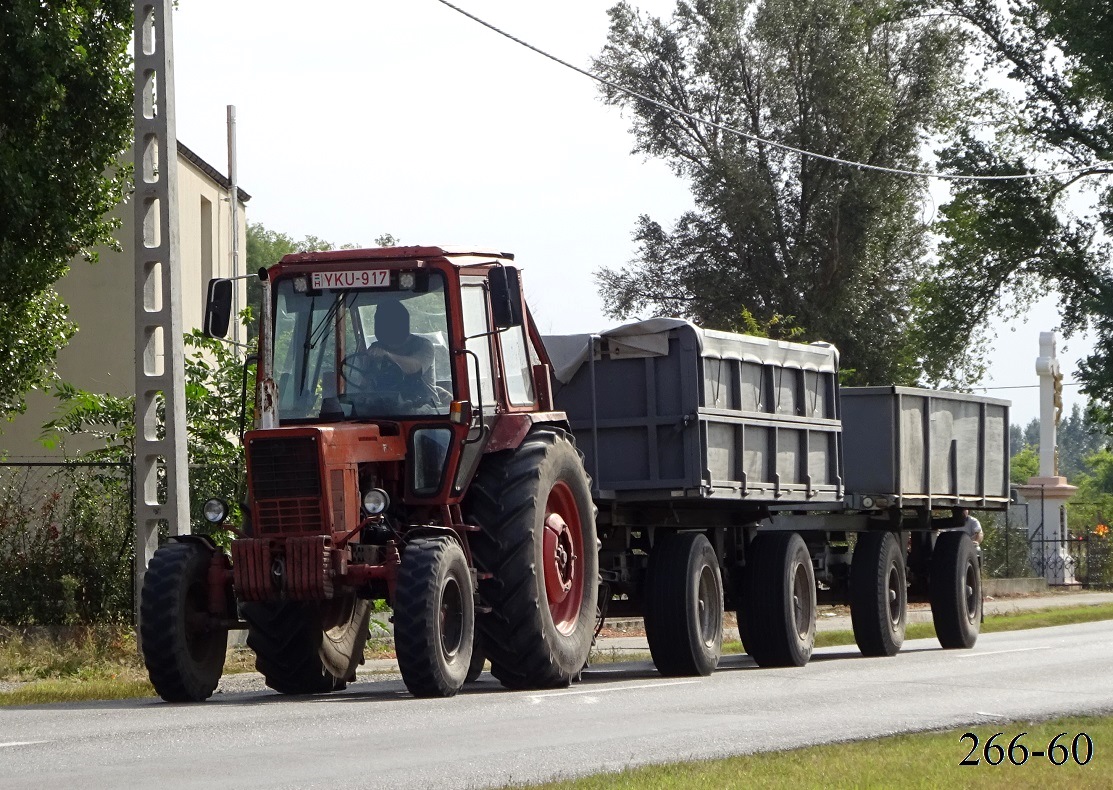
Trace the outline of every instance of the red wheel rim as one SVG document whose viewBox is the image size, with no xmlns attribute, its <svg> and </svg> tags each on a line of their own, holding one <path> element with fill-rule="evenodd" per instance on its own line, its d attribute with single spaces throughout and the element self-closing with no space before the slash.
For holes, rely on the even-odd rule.
<svg viewBox="0 0 1113 790">
<path fill-rule="evenodd" d="M 575 630 L 583 597 L 583 557 L 582 532 L 579 512 L 573 492 L 565 482 L 558 482 L 549 493 L 546 504 L 543 537 L 543 563 L 547 601 L 554 624 L 560 633 L 569 634 Z"/>
</svg>

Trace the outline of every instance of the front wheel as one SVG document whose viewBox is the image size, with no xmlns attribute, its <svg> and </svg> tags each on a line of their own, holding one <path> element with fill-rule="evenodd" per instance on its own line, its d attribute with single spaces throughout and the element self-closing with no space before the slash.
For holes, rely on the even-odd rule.
<svg viewBox="0 0 1113 790">
<path fill-rule="evenodd" d="M 493 675 L 509 688 L 541 688 L 566 685 L 579 674 L 587 662 L 597 613 L 598 587 L 598 553 L 594 513 L 588 480 L 579 454 L 566 432 L 551 427 L 533 430 L 517 449 L 486 457 L 470 489 L 466 506 L 470 519 L 481 528 L 470 540 L 474 561 L 481 574 L 480 593 L 493 611 L 477 619 Z"/>
<path fill-rule="evenodd" d="M 715 552 L 705 535 L 698 533 L 666 534 L 657 541 L 650 556 L 646 586 L 645 609 L 645 628 L 652 658 L 659 672 L 667 676 L 708 676 L 716 668 L 721 654 L 723 630 L 723 593 L 720 569 Z"/>
<path fill-rule="evenodd" d="M 975 544 L 964 531 L 946 531 L 939 534 L 933 550 L 930 569 L 930 598 L 933 621 L 938 639 L 942 647 L 949 649 L 973 647 L 979 634 L 982 610 L 982 600 L 980 570 Z"/>
<path fill-rule="evenodd" d="M 214 550 L 195 543 L 169 543 L 160 547 L 153 556 L 145 575 L 141 596 L 140 631 L 143 657 L 151 682 L 159 696 L 169 702 L 203 701 L 213 694 L 221 677 L 226 656 L 228 631 L 214 624 L 208 612 L 208 573 Z"/>
<path fill-rule="evenodd" d="M 394 607 L 394 638 L 399 668 L 407 688 L 416 697 L 451 697 L 464 685 L 471 664 L 475 622 L 474 599 L 469 568 L 460 544 L 452 538 L 413 539 L 405 548 L 399 572 Z"/>
</svg>

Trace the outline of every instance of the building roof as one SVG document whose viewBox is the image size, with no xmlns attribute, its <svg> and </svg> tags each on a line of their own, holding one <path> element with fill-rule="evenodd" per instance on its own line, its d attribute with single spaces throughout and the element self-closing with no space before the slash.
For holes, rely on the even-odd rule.
<svg viewBox="0 0 1113 790">
<path fill-rule="evenodd" d="M 177 146 L 179 156 L 183 157 L 201 170 L 219 185 L 229 190 L 232 186 L 230 179 L 204 160 L 197 154 L 178 140 Z M 251 199 L 251 195 L 245 191 L 242 187 L 238 187 L 238 194 L 240 201 L 246 203 Z"/>
</svg>

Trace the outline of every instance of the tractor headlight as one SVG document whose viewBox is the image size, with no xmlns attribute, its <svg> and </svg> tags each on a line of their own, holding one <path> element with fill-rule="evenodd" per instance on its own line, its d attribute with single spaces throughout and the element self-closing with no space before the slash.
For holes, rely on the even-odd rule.
<svg viewBox="0 0 1113 790">
<path fill-rule="evenodd" d="M 203 516 L 207 522 L 215 525 L 223 522 L 226 518 L 228 514 L 228 505 L 220 499 L 214 498 L 206 501 L 203 506 Z"/>
<path fill-rule="evenodd" d="M 370 515 L 378 515 L 384 512 L 389 505 L 389 498 L 386 492 L 377 488 L 373 488 L 364 493 L 362 503 L 364 510 Z"/>
</svg>

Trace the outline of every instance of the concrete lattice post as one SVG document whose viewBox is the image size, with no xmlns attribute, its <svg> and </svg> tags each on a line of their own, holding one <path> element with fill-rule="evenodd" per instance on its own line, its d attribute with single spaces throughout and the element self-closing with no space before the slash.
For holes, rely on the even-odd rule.
<svg viewBox="0 0 1113 790">
<path fill-rule="evenodd" d="M 177 183 L 178 169 L 174 100 L 172 29 L 172 0 L 135 1 L 135 161 L 135 422 L 136 600 L 139 604 L 145 570 L 157 547 L 159 526 L 165 524 L 171 535 L 190 531 L 187 463 L 182 312 Z M 160 395 L 165 405 L 165 431 L 160 437 L 156 411 Z"/>
</svg>

